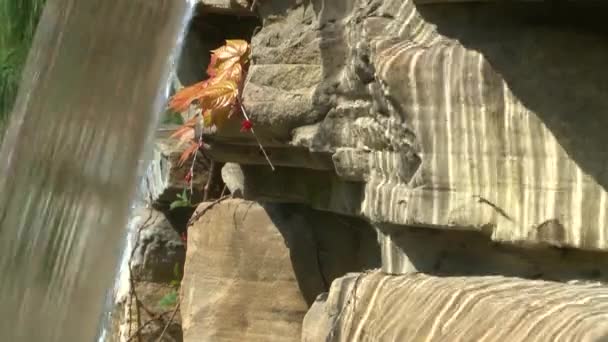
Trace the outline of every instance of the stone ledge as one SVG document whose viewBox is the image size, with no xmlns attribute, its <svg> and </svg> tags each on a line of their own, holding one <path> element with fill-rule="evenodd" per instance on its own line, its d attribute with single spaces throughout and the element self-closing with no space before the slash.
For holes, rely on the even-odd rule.
<svg viewBox="0 0 608 342">
<path fill-rule="evenodd" d="M 420 274 L 401 276 L 391 276 L 376 272 L 362 274 L 351 274 L 335 281 L 327 297 L 320 297 L 305 317 L 302 342 L 331 341 L 462 341 L 500 341 L 521 342 L 533 340 L 538 341 L 605 341 L 608 336 L 608 287 L 592 284 L 575 285 L 497 276 L 479 277 L 436 277 Z"/>
</svg>

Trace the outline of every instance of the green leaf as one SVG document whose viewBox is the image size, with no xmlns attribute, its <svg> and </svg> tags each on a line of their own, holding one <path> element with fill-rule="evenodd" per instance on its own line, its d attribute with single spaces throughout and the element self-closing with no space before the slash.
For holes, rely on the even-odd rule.
<svg viewBox="0 0 608 342">
<path fill-rule="evenodd" d="M 171 210 L 182 207 L 190 207 L 191 205 L 189 201 L 180 199 L 175 201 L 170 204 L 170 210 Z"/>
<path fill-rule="evenodd" d="M 192 205 L 189 198 L 188 197 L 187 193 L 187 189 L 184 189 L 182 193 L 183 194 L 177 194 L 176 196 L 178 199 L 174 201 L 170 204 L 170 210 L 181 207 L 191 207 Z"/>
<path fill-rule="evenodd" d="M 176 290 L 172 290 L 162 298 L 161 299 L 158 304 L 162 307 L 165 308 L 175 306 L 177 302 L 178 296 L 177 292 Z"/>
</svg>

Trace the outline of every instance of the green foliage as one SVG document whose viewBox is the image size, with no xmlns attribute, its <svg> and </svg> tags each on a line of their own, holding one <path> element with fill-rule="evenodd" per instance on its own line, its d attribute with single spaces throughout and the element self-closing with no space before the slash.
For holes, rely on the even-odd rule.
<svg viewBox="0 0 608 342">
<path fill-rule="evenodd" d="M 158 304 L 160 307 L 165 308 L 171 307 L 176 305 L 178 300 L 178 291 L 180 284 L 181 274 L 179 264 L 175 263 L 173 271 L 175 279 L 171 281 L 171 286 L 174 288 L 161 299 Z"/>
<path fill-rule="evenodd" d="M 183 194 L 178 194 L 177 197 L 178 199 L 174 201 L 170 204 L 170 210 L 181 207 L 191 207 L 192 205 L 189 198 L 188 199 L 187 190 L 188 189 L 184 189 L 182 193 Z"/>
<path fill-rule="evenodd" d="M 159 301 L 158 305 L 163 308 L 167 308 L 175 306 L 177 302 L 178 296 L 177 290 L 173 289 Z"/>
<path fill-rule="evenodd" d="M 44 6 L 45 0 L 0 0 L 0 131 L 10 112 L 16 96 L 26 58 L 34 36 L 37 24 Z"/>
</svg>

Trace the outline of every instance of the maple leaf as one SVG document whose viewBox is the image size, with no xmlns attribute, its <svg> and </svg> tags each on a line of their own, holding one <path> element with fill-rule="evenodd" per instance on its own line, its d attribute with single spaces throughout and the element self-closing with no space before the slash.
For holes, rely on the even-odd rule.
<svg viewBox="0 0 608 342">
<path fill-rule="evenodd" d="M 201 98 L 201 92 L 208 86 L 209 80 L 206 80 L 184 88 L 178 91 L 171 99 L 169 103 L 169 107 L 173 110 L 177 112 L 183 112 L 187 110 L 191 103 Z"/>
<path fill-rule="evenodd" d="M 218 127 L 222 127 L 224 122 L 228 118 L 231 111 L 231 107 L 224 107 L 226 108 L 221 108 L 213 110 L 208 110 L 203 113 L 203 123 L 205 127 L 210 127 L 214 125 Z"/>
<path fill-rule="evenodd" d="M 236 101 L 239 92 L 237 84 L 230 80 L 224 80 L 207 87 L 201 93 L 202 95 L 200 101 L 201 107 L 207 109 L 218 109 L 232 106 Z"/>
<path fill-rule="evenodd" d="M 190 119 L 176 130 L 175 132 L 170 135 L 170 138 L 175 138 L 179 139 L 178 147 L 182 145 L 186 142 L 195 138 L 195 128 L 198 118 L 198 114 Z"/>
<path fill-rule="evenodd" d="M 180 157 L 178 164 L 181 167 L 190 157 L 192 155 L 196 152 L 199 147 L 199 144 L 193 141 L 191 141 L 189 146 L 184 150 Z"/>
<path fill-rule="evenodd" d="M 250 50 L 249 44 L 243 40 L 226 40 L 226 44 L 218 49 L 212 50 L 211 60 L 207 70 L 209 76 L 213 77 L 223 70 L 228 69 L 237 64 L 246 64 L 249 58 Z"/>
</svg>

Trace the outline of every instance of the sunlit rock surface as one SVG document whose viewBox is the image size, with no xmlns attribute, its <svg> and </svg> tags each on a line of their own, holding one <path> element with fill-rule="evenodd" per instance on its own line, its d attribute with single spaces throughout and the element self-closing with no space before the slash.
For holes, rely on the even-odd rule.
<svg viewBox="0 0 608 342">
<path fill-rule="evenodd" d="M 236 122 L 215 138 L 211 154 L 220 159 L 253 166 L 244 171 L 250 197 L 280 199 L 291 197 L 320 209 L 361 216 L 379 224 L 424 226 L 429 228 L 483 230 L 496 241 L 600 250 L 606 249 L 608 162 L 605 129 L 608 125 L 608 104 L 601 95 L 608 90 L 603 62 L 608 56 L 608 45 L 593 13 L 598 5 L 562 7 L 539 3 L 508 5 L 492 4 L 450 4 L 416 5 L 411 1 L 372 0 L 326 2 L 260 1 L 259 12 L 263 18 L 270 18 L 253 39 L 253 62 L 244 94 L 244 103 L 275 165 L 291 167 L 271 174 L 255 146 L 245 147 Z M 277 193 L 271 184 L 277 178 L 287 186 Z M 318 182 L 332 193 L 316 196 Z M 301 176 L 315 170 L 324 181 Z M 568 25 L 559 21 L 569 19 Z"/>
<path fill-rule="evenodd" d="M 595 2 L 514 2 L 425 0 L 338 0 L 332 1 L 260 0 L 255 10 L 262 22 L 252 39 L 252 61 L 243 95 L 244 106 L 276 170 L 272 171 L 251 134 L 241 133 L 239 119 L 230 121 L 213 135 L 205 136 L 209 157 L 229 164 L 222 174 L 231 191 L 260 203 L 289 203 L 326 212 L 325 217 L 302 229 L 310 234 L 333 220 L 353 219 L 367 232 L 361 240 L 380 248 L 381 264 L 362 263 L 339 269 L 330 288 L 311 292 L 320 295 L 305 317 L 301 334 L 304 341 L 480 340 L 497 341 L 559 340 L 600 341 L 606 339 L 606 296 L 608 233 L 608 135 L 607 68 L 608 42 L 602 16 L 608 5 Z M 243 298 L 200 299 L 203 314 L 185 317 L 191 326 L 212 327 L 215 335 L 196 335 L 205 341 L 224 333 L 235 341 L 235 323 L 227 319 L 210 322 L 216 311 L 228 307 L 259 317 L 267 307 L 251 305 L 257 292 Z M 205 263 L 189 281 L 188 287 L 213 292 L 227 279 L 242 277 L 243 270 L 215 255 L 188 254 L 187 263 Z M 248 235 L 233 228 L 230 248 L 220 250 L 228 255 L 237 249 L 239 260 L 259 260 L 260 246 L 241 244 L 259 235 L 253 228 Z M 189 241 L 189 246 L 212 252 L 227 242 L 209 239 Z M 194 234 L 215 234 L 212 227 L 232 226 L 234 218 L 210 216 L 214 224 Z M 338 243 L 323 248 L 327 260 L 346 266 L 346 261 L 332 254 Z M 301 288 L 291 299 L 312 294 Z M 289 245 L 291 267 L 298 263 Z M 337 279 L 349 269 L 359 273 Z M 292 210 L 278 206 L 278 212 L 285 214 Z M 256 273 L 268 266 L 257 262 Z M 288 276 L 294 269 L 284 265 Z M 211 282 L 220 273 L 222 281 Z M 194 297 L 182 299 L 190 305 Z"/>
<path fill-rule="evenodd" d="M 321 297 L 313 306 L 304 320 L 303 342 L 330 341 L 495 341 L 511 341 L 515 342 L 534 341 L 605 341 L 608 336 L 608 288 L 597 284 L 568 284 L 500 277 L 436 277 L 420 274 L 397 276 L 384 275 L 379 271 L 363 274 L 351 274 L 334 282 L 327 298 Z"/>
<path fill-rule="evenodd" d="M 181 292 L 184 341 L 300 341 L 301 325 L 309 304 L 313 303 L 317 295 L 328 290 L 331 283 L 335 278 L 359 269 L 377 267 L 380 261 L 378 248 L 372 231 L 359 221 L 315 211 L 296 205 L 272 205 L 262 206 L 258 203 L 234 199 L 227 200 L 215 205 L 206 203 L 201 205 L 194 214 L 195 222 L 189 229 L 187 258 Z"/>
</svg>

